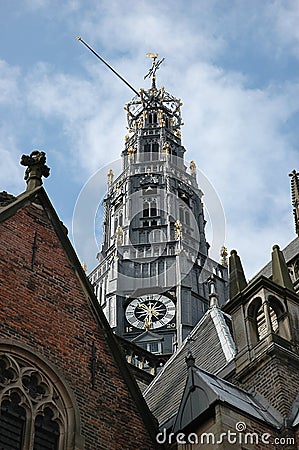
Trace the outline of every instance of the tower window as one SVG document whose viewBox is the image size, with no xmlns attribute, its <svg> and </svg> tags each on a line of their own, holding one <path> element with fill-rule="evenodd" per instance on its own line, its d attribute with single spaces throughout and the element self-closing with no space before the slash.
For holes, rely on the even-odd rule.
<svg viewBox="0 0 299 450">
<path fill-rule="evenodd" d="M 150 215 L 153 216 L 157 216 L 157 205 L 156 201 L 152 201 L 150 205 Z"/>
<path fill-rule="evenodd" d="M 157 216 L 157 204 L 156 200 L 151 200 L 153 201 L 145 201 L 143 204 L 143 217 L 153 217 Z"/>
<path fill-rule="evenodd" d="M 158 143 L 154 143 L 153 145 L 152 143 L 152 160 L 154 161 L 158 160 L 158 157 L 159 147 Z"/>
<path fill-rule="evenodd" d="M 150 209 L 149 204 L 148 202 L 144 202 L 143 207 L 143 217 L 149 217 L 150 213 Z"/>
<path fill-rule="evenodd" d="M 146 161 L 150 161 L 151 159 L 151 148 L 150 144 L 145 144 L 144 147 L 144 156 L 143 160 Z"/>
<path fill-rule="evenodd" d="M 148 143 L 144 144 L 143 149 L 143 161 L 157 161 L 159 157 L 159 144 L 156 142 L 152 142 L 154 143 Z"/>
</svg>

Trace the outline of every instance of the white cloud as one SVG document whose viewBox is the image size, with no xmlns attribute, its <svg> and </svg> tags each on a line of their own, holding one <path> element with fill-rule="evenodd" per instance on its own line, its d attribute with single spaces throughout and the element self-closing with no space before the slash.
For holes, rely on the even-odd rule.
<svg viewBox="0 0 299 450">
<path fill-rule="evenodd" d="M 299 29 L 298 25 L 299 21 L 299 1 L 297 0 L 292 1 L 288 0 L 282 3 L 278 1 L 274 2 L 274 7 L 270 12 L 275 22 L 276 29 L 280 39 L 280 50 L 289 52 L 291 51 L 299 59 Z"/>
<path fill-rule="evenodd" d="M 151 62 L 143 57 L 147 51 L 159 52 L 159 57 L 167 57 L 158 73 L 158 85 L 164 84 L 167 91 L 183 99 L 184 105 L 182 112 L 185 124 L 182 131 L 187 160 L 194 159 L 214 185 L 223 203 L 227 219 L 227 243 L 229 247 L 237 247 L 250 268 L 259 268 L 260 254 L 269 255 L 273 242 L 282 245 L 278 238 L 283 234 L 282 227 L 287 227 L 287 219 L 280 225 L 280 217 L 291 216 L 287 173 L 297 166 L 297 152 L 294 146 L 298 133 L 294 127 L 286 128 L 298 110 L 298 86 L 291 81 L 275 81 L 275 75 L 256 85 L 252 74 L 262 72 L 263 67 L 250 67 L 250 53 L 242 55 L 243 59 L 234 61 L 247 48 L 263 56 L 280 43 L 284 52 L 296 52 L 298 41 L 298 30 L 293 24 L 298 17 L 298 8 L 290 3 L 273 2 L 266 6 L 257 1 L 245 5 L 233 1 L 233 7 L 218 1 L 160 2 L 132 1 L 127 2 L 102 0 L 101 2 L 65 2 L 61 11 L 68 31 L 75 29 L 137 89 L 149 86 L 149 81 L 142 80 Z M 7 160 L 12 174 L 19 158 L 18 149 L 45 142 L 45 151 L 50 148 L 53 163 L 52 178 L 58 170 L 54 163 L 71 171 L 71 182 L 83 184 L 87 177 L 103 165 L 118 158 L 123 147 L 123 137 L 126 133 L 125 113 L 121 108 L 134 94 L 85 48 L 78 42 L 76 64 L 80 60 L 85 70 L 81 75 L 74 67 L 58 67 L 54 64 L 38 62 L 27 71 L 1 63 L 0 88 L 0 105 L 5 105 L 7 114 L 0 131 L 0 152 Z M 37 0 L 31 6 L 54 18 L 56 5 L 51 8 L 47 1 Z M 227 54 L 235 64 L 235 69 L 227 68 L 224 61 Z M 2 169 L 3 186 L 8 177 Z M 11 151 L 7 154 L 5 143 L 9 143 Z M 278 50 L 273 59 L 280 59 Z"/>
<path fill-rule="evenodd" d="M 19 99 L 18 79 L 20 74 L 19 68 L 12 67 L 4 61 L 0 59 L 0 106 L 14 106 Z"/>
</svg>

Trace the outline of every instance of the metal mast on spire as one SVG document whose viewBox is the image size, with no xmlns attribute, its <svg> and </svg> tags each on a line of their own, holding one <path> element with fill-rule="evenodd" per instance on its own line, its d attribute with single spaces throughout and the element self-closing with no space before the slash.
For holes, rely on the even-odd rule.
<svg viewBox="0 0 299 450">
<path fill-rule="evenodd" d="M 140 93 L 125 80 L 115 69 L 111 66 L 97 53 L 80 37 L 82 36 L 77 36 L 77 40 L 78 40 L 84 44 L 98 59 L 102 62 L 116 75 L 137 95 L 140 96 Z"/>
</svg>

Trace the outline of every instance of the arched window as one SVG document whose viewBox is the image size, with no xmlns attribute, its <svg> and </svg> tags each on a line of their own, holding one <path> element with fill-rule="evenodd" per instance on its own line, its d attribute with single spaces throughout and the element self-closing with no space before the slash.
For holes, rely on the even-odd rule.
<svg viewBox="0 0 299 450">
<path fill-rule="evenodd" d="M 54 413 L 50 407 L 46 407 L 44 411 L 36 416 L 34 430 L 34 441 L 33 450 L 55 450 L 59 448 L 59 439 L 60 433 L 59 426 L 55 419 Z"/>
<path fill-rule="evenodd" d="M 149 217 L 150 213 L 149 204 L 149 202 L 144 202 L 143 205 L 143 217 Z"/>
<path fill-rule="evenodd" d="M 26 411 L 21 405 L 22 400 L 20 395 L 16 392 L 11 392 L 10 396 L 3 399 L 1 404 L 0 427 L 0 448 L 11 450 L 19 450 L 23 449 L 24 440 L 25 436 L 26 418 Z"/>
<path fill-rule="evenodd" d="M 31 354 L 28 349 L 11 344 L 1 344 L 0 353 L 0 449 L 11 450 L 64 450 L 74 444 L 73 438 L 76 429 L 75 447 L 82 450 L 82 445 L 76 441 L 80 438 L 80 422 L 78 409 L 74 405 L 74 399 L 60 378 L 46 362 L 35 354 Z"/>
<path fill-rule="evenodd" d="M 153 200 L 150 205 L 150 216 L 153 217 L 157 216 L 157 204 L 156 200 Z"/>
<path fill-rule="evenodd" d="M 149 200 L 144 202 L 143 205 L 143 217 L 156 217 L 157 215 L 157 202 L 154 198 L 154 200 L 149 199 Z"/>
<path fill-rule="evenodd" d="M 270 331 L 277 332 L 278 328 L 278 321 L 277 316 L 274 310 L 271 306 L 272 305 L 268 305 L 268 310 L 270 322 L 271 330 L 269 330 L 265 314 L 264 305 L 261 305 L 257 311 L 257 315 L 256 319 L 257 325 L 257 329 L 259 340 L 262 340 Z"/>
<path fill-rule="evenodd" d="M 262 302 L 262 299 L 258 297 L 252 301 L 248 308 L 248 316 L 250 329 L 249 330 L 252 344 L 254 345 L 265 338 L 269 334 L 273 333 L 285 339 L 290 339 L 290 335 L 288 318 L 283 305 L 278 299 L 270 295 L 267 300 Z"/>
</svg>

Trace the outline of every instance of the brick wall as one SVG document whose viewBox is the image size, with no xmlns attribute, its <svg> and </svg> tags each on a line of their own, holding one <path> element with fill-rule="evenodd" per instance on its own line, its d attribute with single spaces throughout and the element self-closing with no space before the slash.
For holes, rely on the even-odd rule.
<svg viewBox="0 0 299 450">
<path fill-rule="evenodd" d="M 298 395 L 298 379 L 299 373 L 298 368 L 296 368 L 287 361 L 277 356 L 270 356 L 268 360 L 259 366 L 255 364 L 254 371 L 252 367 L 247 369 L 247 374 L 242 374 L 242 379 L 238 378 L 237 383 L 246 390 L 254 389 L 260 393 L 270 404 L 273 407 L 285 418 L 289 416 L 293 404 Z"/>
<path fill-rule="evenodd" d="M 85 450 L 109 449 L 146 450 L 155 448 L 134 401 L 108 345 L 105 327 L 99 325 L 91 303 L 85 294 L 76 272 L 59 240 L 48 215 L 40 205 L 29 203 L 12 216 L 0 223 L 0 255 L 1 261 L 0 274 L 1 292 L 0 303 L 1 339 L 11 339 L 29 346 L 56 366 L 66 379 L 76 398 L 80 412 L 82 429 L 81 434 L 85 437 Z M 92 390 L 90 364 L 92 342 L 94 342 L 98 361 L 98 369 L 95 380 L 95 389 Z M 33 268 L 31 268 L 35 233 L 36 235 L 36 246 Z"/>
</svg>

